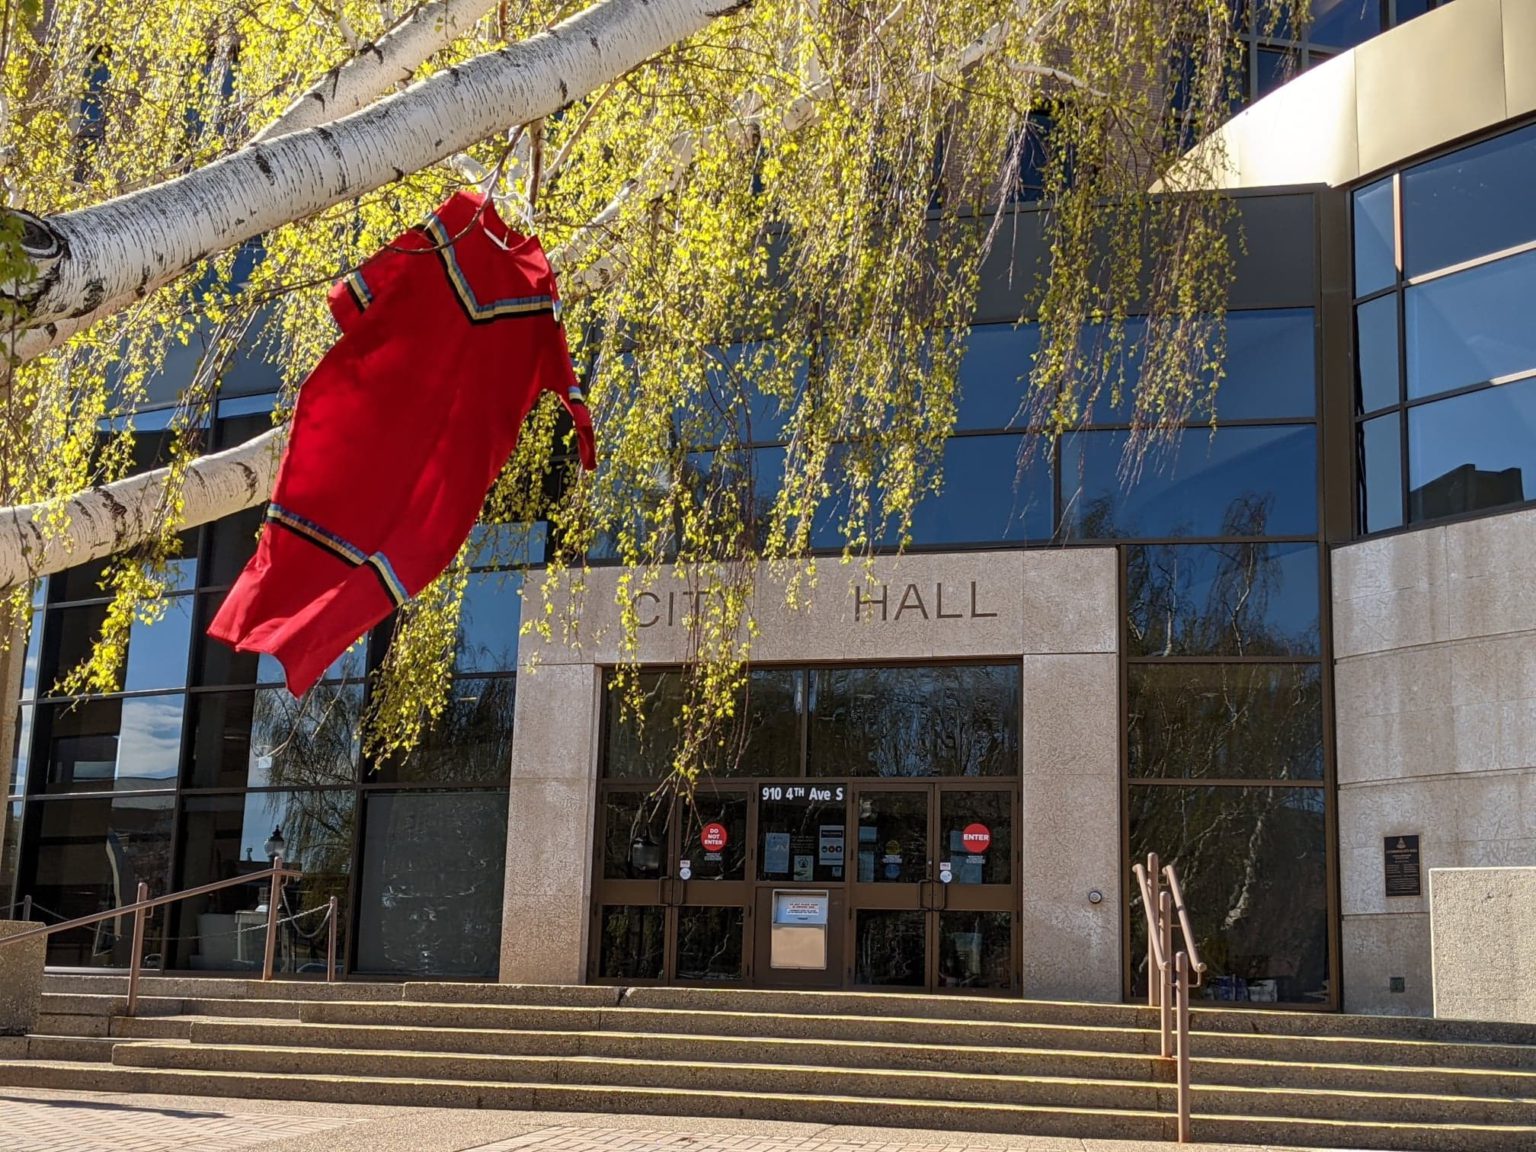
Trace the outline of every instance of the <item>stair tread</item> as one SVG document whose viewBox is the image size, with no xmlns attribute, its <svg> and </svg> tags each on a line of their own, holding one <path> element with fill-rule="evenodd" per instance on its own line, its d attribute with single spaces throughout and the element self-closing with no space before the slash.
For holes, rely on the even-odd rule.
<svg viewBox="0 0 1536 1152">
<path fill-rule="evenodd" d="M 1090 1116 L 1118 1116 L 1168 1120 L 1166 1112 L 1129 1109 L 854 1096 L 835 1094 L 778 1093 L 754 1091 L 751 1098 L 789 1104 L 811 1100 L 919 1109 L 937 1112 L 960 1111 L 1027 1115 L 1044 1113 Z M 265 1081 L 295 1081 L 390 1086 L 392 1078 L 338 1074 L 258 1073 L 126 1067 L 76 1061 L 0 1060 L 0 1068 L 23 1067 L 167 1078 L 193 1076 L 228 1082 L 253 1079 Z M 1199 1112 L 1196 1120 L 1279 1126 L 1309 1125 L 1349 1130 L 1429 1130 L 1449 1132 L 1484 1132 L 1500 1134 L 1536 1134 L 1536 1126 L 1447 1122 L 1411 1122 L 1248 1115 Z M 617 1096 L 653 1096 L 706 1099 L 735 1094 L 696 1088 L 659 1088 L 598 1084 L 550 1084 L 535 1082 L 450 1080 L 422 1077 L 411 1082 L 428 1086 L 497 1089 L 521 1089 L 552 1094 L 599 1091 Z"/>
<path fill-rule="evenodd" d="M 556 1065 L 612 1065 L 626 1067 L 649 1067 L 661 1065 L 697 1066 L 713 1069 L 761 1072 L 767 1074 L 794 1072 L 827 1076 L 886 1076 L 899 1079 L 934 1078 L 958 1081 L 973 1080 L 999 1081 L 1022 1084 L 1044 1082 L 1103 1087 L 1148 1087 L 1172 1090 L 1171 1082 L 1161 1081 L 990 1072 L 853 1067 L 747 1061 L 698 1061 L 594 1055 L 552 1055 L 387 1049 L 314 1049 L 307 1051 L 324 1052 L 331 1058 L 342 1059 L 350 1056 L 395 1058 L 405 1061 L 486 1060 Z M 1196 1082 L 1191 1086 L 1195 1093 L 1228 1093 L 1261 1096 L 1302 1095 L 1320 1097 L 1333 1096 L 1366 1098 L 1409 1097 L 1464 1106 L 1479 1103 L 1536 1104 L 1536 1097 L 1456 1095 L 1429 1093 L 1331 1088 L 1206 1084 Z M 146 1040 L 129 1042 L 136 1048 L 151 1050 L 158 1047 L 234 1053 L 247 1052 L 291 1054 L 294 1046 L 267 1044 L 244 1044 Z"/>
</svg>

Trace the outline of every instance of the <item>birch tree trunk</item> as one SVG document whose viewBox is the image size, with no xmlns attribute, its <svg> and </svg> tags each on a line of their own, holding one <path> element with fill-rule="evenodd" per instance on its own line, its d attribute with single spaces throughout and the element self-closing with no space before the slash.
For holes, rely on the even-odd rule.
<svg viewBox="0 0 1536 1152">
<path fill-rule="evenodd" d="M 76 495 L 63 504 L 69 525 L 63 534 L 50 533 L 44 526 L 61 511 L 58 503 L 21 506 L 0 510 L 0 589 L 126 550 L 152 537 L 167 517 L 171 469 L 161 468 Z M 228 451 L 199 458 L 187 468 L 181 488 L 182 512 L 176 523 L 177 529 L 197 526 L 259 504 L 269 497 L 288 429 L 282 425 Z"/>
<path fill-rule="evenodd" d="M 347 117 L 251 146 L 182 177 L 83 210 L 49 218 L 44 222 L 58 242 L 59 256 L 38 261 L 39 278 L 15 291 L 28 310 L 31 326 L 95 312 L 108 300 L 129 298 L 204 257 L 419 170 L 506 127 L 544 117 L 708 25 L 716 17 L 735 10 L 730 0 L 603 0 L 545 33 L 447 70 Z"/>
<path fill-rule="evenodd" d="M 356 54 L 335 67 L 288 106 L 280 116 L 251 138 L 254 144 L 331 121 L 364 108 L 408 80 L 430 56 L 467 33 L 496 0 L 438 0 L 421 6 L 375 42 L 362 45 Z M 91 311 L 0 338 L 19 362 L 28 361 L 59 345 L 97 322 L 164 286 L 176 277 L 174 272 L 161 275 L 138 287 L 132 294 L 110 298 Z"/>
</svg>

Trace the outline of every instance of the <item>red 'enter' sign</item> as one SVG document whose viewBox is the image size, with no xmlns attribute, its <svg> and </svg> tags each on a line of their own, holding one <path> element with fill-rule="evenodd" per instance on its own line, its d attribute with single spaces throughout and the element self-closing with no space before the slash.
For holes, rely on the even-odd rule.
<svg viewBox="0 0 1536 1152">
<path fill-rule="evenodd" d="M 728 842 L 728 835 L 726 827 L 719 823 L 709 823 L 702 828 L 700 838 L 702 847 L 709 852 L 721 852 Z"/>
<path fill-rule="evenodd" d="M 990 829 L 986 825 L 979 823 L 972 823 L 965 828 L 962 833 L 962 845 L 970 853 L 977 854 L 985 852 L 989 846 L 991 841 Z"/>
</svg>

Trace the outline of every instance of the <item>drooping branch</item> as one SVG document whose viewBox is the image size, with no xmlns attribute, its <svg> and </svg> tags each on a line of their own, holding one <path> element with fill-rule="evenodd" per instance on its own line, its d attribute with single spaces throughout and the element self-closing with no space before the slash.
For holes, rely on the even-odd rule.
<svg viewBox="0 0 1536 1152">
<path fill-rule="evenodd" d="M 191 528 L 259 504 L 269 496 L 287 431 L 283 425 L 230 450 L 199 458 L 185 468 L 180 493 L 167 492 L 173 469 L 162 468 L 81 493 L 65 501 L 0 509 L 0 589 L 132 548 L 155 535 L 178 496 L 181 509 L 175 528 Z M 67 525 L 62 532 L 51 527 L 63 520 Z"/>
<path fill-rule="evenodd" d="M 419 170 L 506 127 L 544 117 L 734 10 L 717 0 L 602 0 L 574 17 L 523 42 L 479 56 L 339 120 L 255 144 L 185 176 L 82 210 L 50 218 L 45 223 L 62 248 L 60 258 L 40 267 L 37 280 L 13 290 L 27 310 L 31 326 L 96 312 L 106 301 L 129 297 L 217 252 Z"/>
</svg>

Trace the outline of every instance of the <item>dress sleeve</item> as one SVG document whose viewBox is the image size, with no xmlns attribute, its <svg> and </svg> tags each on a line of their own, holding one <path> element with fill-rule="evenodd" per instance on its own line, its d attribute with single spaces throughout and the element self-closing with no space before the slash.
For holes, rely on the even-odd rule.
<svg viewBox="0 0 1536 1152">
<path fill-rule="evenodd" d="M 585 470 L 592 471 L 596 466 L 595 441 L 591 414 L 579 381 L 576 377 L 563 327 L 554 322 L 556 336 L 543 373 L 545 387 L 557 395 L 571 417 L 576 430 L 580 459 Z"/>
<path fill-rule="evenodd" d="M 344 333 L 350 330 L 367 309 L 382 295 L 387 294 L 412 262 L 424 260 L 423 254 L 432 244 L 419 228 L 412 228 L 379 250 L 335 283 L 328 292 L 328 302 L 333 316 Z"/>
</svg>

